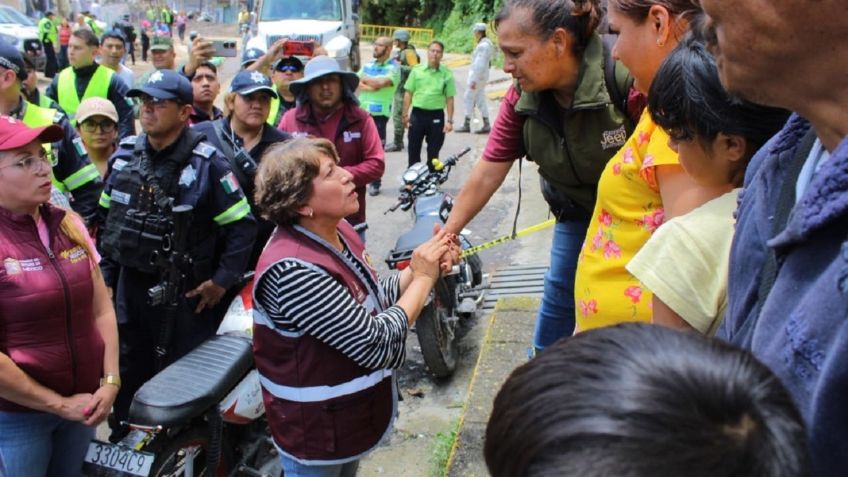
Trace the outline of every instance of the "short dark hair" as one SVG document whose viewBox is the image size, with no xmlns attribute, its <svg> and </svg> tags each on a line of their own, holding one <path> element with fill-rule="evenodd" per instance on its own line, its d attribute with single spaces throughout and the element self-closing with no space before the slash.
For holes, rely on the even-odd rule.
<svg viewBox="0 0 848 477">
<path fill-rule="evenodd" d="M 701 9 L 698 2 L 693 0 L 609 0 L 609 7 L 614 8 L 640 24 L 648 17 L 650 9 L 655 5 L 664 7 L 671 15 L 687 17 L 700 13 Z"/>
<path fill-rule="evenodd" d="M 719 133 L 741 136 L 746 140 L 750 157 L 770 138 L 782 128 L 791 113 L 783 109 L 758 105 L 732 96 L 721 85 L 717 65 L 703 42 L 689 33 L 666 58 L 652 82 L 648 96 L 648 107 L 652 120 L 674 139 L 682 140 L 697 139 L 704 145 L 711 143 Z"/>
<path fill-rule="evenodd" d="M 110 38 L 118 40 L 125 44 L 126 39 L 122 32 L 116 29 L 112 29 L 105 32 L 101 37 L 100 42 L 101 46 L 105 41 L 105 40 Z"/>
<path fill-rule="evenodd" d="M 643 323 L 629 323 L 587 331 L 559 341 L 513 372 L 498 393 L 487 428 L 484 452 L 487 465 L 493 477 L 547 476 L 552 475 L 591 477 L 621 476 L 634 477 L 786 477 L 807 475 L 810 470 L 805 428 L 789 394 L 772 372 L 747 352 L 701 335 Z"/>
<path fill-rule="evenodd" d="M 207 61 L 205 61 L 200 63 L 197 67 L 197 69 L 201 68 L 202 67 L 207 68 L 213 71 L 216 75 L 217 76 L 218 71 L 216 65 L 211 62 Z"/>
<path fill-rule="evenodd" d="M 429 48 L 429 47 L 435 44 L 435 45 L 439 45 L 443 53 L 445 50 L 445 46 L 443 42 L 439 40 L 432 40 L 428 45 L 428 50 Z"/>
<path fill-rule="evenodd" d="M 84 41 L 87 46 L 96 47 L 100 47 L 100 42 L 96 35 L 89 29 L 82 28 L 72 32 L 72 36 L 73 36 Z"/>
<path fill-rule="evenodd" d="M 521 9 L 529 10 L 533 25 L 527 25 L 528 29 L 541 39 L 547 41 L 557 28 L 563 28 L 576 38 L 572 50 L 574 54 L 581 56 L 586 47 L 593 37 L 604 16 L 604 11 L 599 0 L 507 0 L 495 18 L 495 29 L 515 11 Z"/>
</svg>

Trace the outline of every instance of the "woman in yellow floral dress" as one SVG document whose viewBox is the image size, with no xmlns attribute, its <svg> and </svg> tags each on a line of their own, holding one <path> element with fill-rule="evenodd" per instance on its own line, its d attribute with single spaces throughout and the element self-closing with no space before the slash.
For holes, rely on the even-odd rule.
<svg viewBox="0 0 848 477">
<path fill-rule="evenodd" d="M 668 136 L 652 122 L 646 109 L 629 140 L 608 163 L 601 176 L 595 209 L 579 259 L 575 287 L 577 330 L 584 330 L 630 321 L 651 321 L 651 295 L 624 267 L 666 218 L 685 213 L 704 201 L 701 197 L 703 193 L 679 165 L 676 153 L 668 147 Z M 646 94 L 661 63 L 688 30 L 690 19 L 701 12 L 693 8 L 691 0 L 609 0 L 609 27 L 620 34 L 612 53 L 627 66 L 635 78 L 634 87 Z"/>
</svg>

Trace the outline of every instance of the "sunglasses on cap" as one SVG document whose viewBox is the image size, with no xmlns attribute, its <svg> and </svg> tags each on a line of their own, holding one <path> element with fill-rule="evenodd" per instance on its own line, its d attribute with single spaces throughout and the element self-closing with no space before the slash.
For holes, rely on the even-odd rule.
<svg viewBox="0 0 848 477">
<path fill-rule="evenodd" d="M 302 70 L 302 68 L 296 65 L 292 64 L 284 64 L 279 66 L 278 65 L 277 70 L 281 72 L 297 72 Z"/>
</svg>

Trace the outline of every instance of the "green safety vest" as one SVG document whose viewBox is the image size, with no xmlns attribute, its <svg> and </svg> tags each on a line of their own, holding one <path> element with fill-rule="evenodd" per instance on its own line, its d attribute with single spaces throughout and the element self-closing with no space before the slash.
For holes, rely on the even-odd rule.
<svg viewBox="0 0 848 477">
<path fill-rule="evenodd" d="M 49 18 L 45 17 L 38 21 L 39 39 L 43 42 L 48 41 L 55 46 L 59 45 L 58 38 L 58 32 L 56 26 Z"/>
<path fill-rule="evenodd" d="M 103 31 L 100 26 L 96 23 L 96 21 L 91 18 L 87 17 L 85 21 L 91 29 L 92 31 L 98 38 L 99 39 L 103 32 Z"/>
<path fill-rule="evenodd" d="M 72 67 L 65 68 L 59 75 L 57 89 L 57 97 L 59 105 L 63 109 L 70 119 L 73 119 L 81 101 L 90 97 L 98 97 L 107 98 L 109 86 L 111 82 L 114 71 L 101 65 L 96 70 L 90 79 L 82 98 L 78 97 L 76 86 L 76 75 Z"/>
<path fill-rule="evenodd" d="M 99 172 L 93 164 L 89 164 L 74 173 L 60 182 L 55 176 L 51 174 L 51 180 L 54 187 L 64 193 L 72 191 L 85 184 L 100 177 Z M 45 127 L 55 124 L 55 119 L 60 114 L 57 110 L 40 107 L 26 101 L 26 110 L 22 120 L 23 123 L 32 128 Z M 43 143 L 42 145 L 47 156 L 51 158 L 54 168 L 58 161 L 57 151 L 54 150 L 51 143 Z"/>
<path fill-rule="evenodd" d="M 276 98 L 271 98 L 270 111 L 266 123 L 276 128 L 278 122 L 277 120 L 281 105 L 281 102 L 279 96 Z"/>
</svg>

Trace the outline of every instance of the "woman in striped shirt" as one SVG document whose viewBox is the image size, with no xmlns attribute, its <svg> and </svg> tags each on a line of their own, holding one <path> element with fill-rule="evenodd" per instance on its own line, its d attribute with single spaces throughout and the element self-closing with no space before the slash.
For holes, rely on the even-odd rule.
<svg viewBox="0 0 848 477">
<path fill-rule="evenodd" d="M 410 267 L 391 277 L 379 280 L 357 234 L 344 218 L 359 209 L 352 173 L 337 165 L 339 159 L 332 143 L 326 140 L 298 138 L 269 148 L 262 160 L 256 178 L 256 203 L 264 217 L 278 224 L 257 265 L 254 295 L 254 350 L 269 422 L 287 476 L 354 475 L 360 458 L 372 449 L 389 430 L 396 411 L 393 371 L 404 362 L 407 329 L 417 318 L 441 270 L 448 270 L 459 255 L 454 237 L 441 230 L 414 252 Z"/>
</svg>

